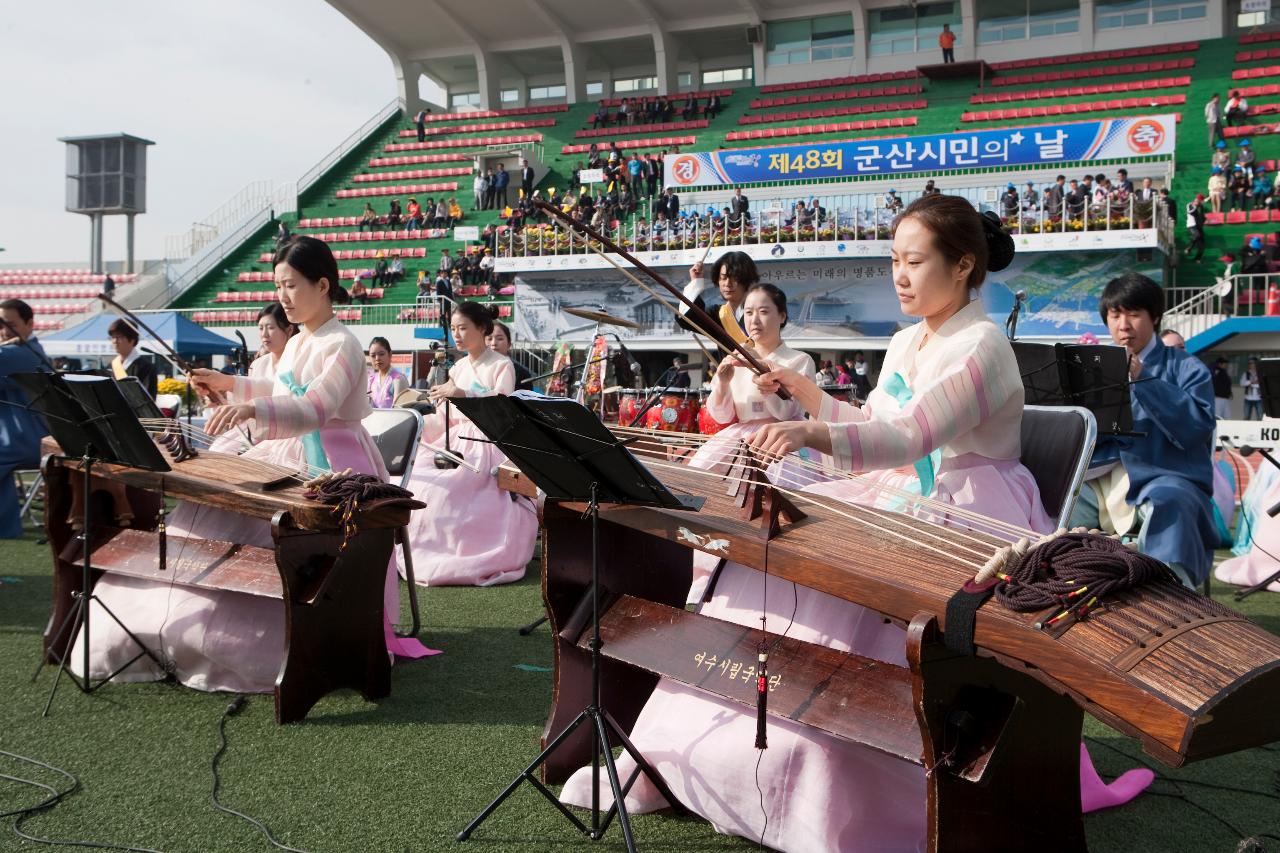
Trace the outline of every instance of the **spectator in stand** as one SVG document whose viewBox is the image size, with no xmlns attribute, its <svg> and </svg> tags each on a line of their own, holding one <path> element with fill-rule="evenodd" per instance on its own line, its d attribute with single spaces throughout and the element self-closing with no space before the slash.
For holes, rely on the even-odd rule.
<svg viewBox="0 0 1280 853">
<path fill-rule="evenodd" d="M 715 117 L 722 109 L 721 96 L 717 93 L 713 93 L 709 98 L 704 111 L 705 115 L 710 119 Z"/>
<path fill-rule="evenodd" d="M 398 250 L 393 251 L 389 267 L 386 274 L 386 278 L 392 283 L 398 282 L 404 278 L 405 274 L 405 270 L 403 261 Z"/>
<path fill-rule="evenodd" d="M 1204 109 L 1204 115 L 1209 135 L 1209 147 L 1214 147 L 1216 142 L 1224 139 L 1222 128 L 1222 110 L 1219 93 L 1214 93 Z"/>
<path fill-rule="evenodd" d="M 417 140 L 420 144 L 425 141 L 425 128 L 426 116 L 430 111 L 424 108 L 417 113 L 414 120 L 417 136 Z"/>
<path fill-rule="evenodd" d="M 1244 168 L 1239 165 L 1233 167 L 1228 187 L 1230 195 L 1230 209 L 1244 211 L 1248 209 L 1249 196 L 1251 182 Z"/>
<path fill-rule="evenodd" d="M 479 263 L 480 276 L 483 283 L 492 285 L 494 282 L 494 277 L 495 261 L 492 253 L 489 248 L 484 248 Z"/>
<path fill-rule="evenodd" d="M 937 190 L 934 179 L 929 179 L 926 183 L 924 190 L 922 191 L 922 195 L 927 196 L 929 195 L 940 194 L 940 190 Z"/>
<path fill-rule="evenodd" d="M 1222 213 L 1227 190 L 1227 179 L 1221 167 L 1214 166 L 1211 170 L 1207 188 L 1211 211 L 1215 213 Z"/>
<path fill-rule="evenodd" d="M 110 273 L 106 273 L 103 280 L 101 294 L 112 299 L 116 285 L 115 282 Z"/>
<path fill-rule="evenodd" d="M 638 153 L 633 153 L 630 160 L 627 161 L 626 166 L 628 181 L 633 188 L 638 187 L 642 177 L 643 171 L 643 165 Z"/>
<path fill-rule="evenodd" d="M 449 209 L 445 199 L 442 196 L 435 205 L 433 217 L 433 226 L 437 229 L 442 229 L 448 227 L 449 223 Z"/>
<path fill-rule="evenodd" d="M 1244 389 L 1244 420 L 1262 420 L 1262 399 L 1260 379 L 1257 360 L 1250 358 L 1244 375 L 1240 383 Z"/>
<path fill-rule="evenodd" d="M 410 231 L 416 231 L 422 228 L 423 222 L 423 217 L 421 205 L 417 202 L 416 198 L 409 198 L 406 210 L 408 217 L 406 224 L 406 229 Z"/>
<path fill-rule="evenodd" d="M 389 203 L 389 209 L 387 219 L 388 226 L 395 228 L 399 225 L 402 219 L 402 210 L 398 199 L 392 198 Z"/>
<path fill-rule="evenodd" d="M 282 220 L 279 221 L 275 240 L 276 249 L 290 239 L 292 235 L 286 223 Z"/>
<path fill-rule="evenodd" d="M 507 190 L 511 176 L 507 173 L 503 164 L 499 163 L 493 179 L 495 192 L 494 197 L 494 205 L 504 208 L 508 205 Z"/>
<path fill-rule="evenodd" d="M 450 275 L 449 281 L 451 293 L 460 293 L 464 284 L 462 280 L 459 267 L 455 267 L 455 268 Z"/>
<path fill-rule="evenodd" d="M 591 169 L 601 168 L 602 164 L 602 154 L 596 143 L 592 143 L 588 151 L 586 168 Z"/>
<path fill-rule="evenodd" d="M 1231 160 L 1231 154 L 1228 148 L 1225 140 L 1218 140 L 1215 145 L 1214 152 L 1211 159 L 1211 166 L 1216 166 L 1222 168 L 1225 172 L 1232 165 Z"/>
<path fill-rule="evenodd" d="M 388 275 L 389 266 L 383 250 L 379 250 L 376 254 L 375 259 L 375 264 L 373 270 L 373 283 L 375 287 L 383 287 L 389 284 Z M 358 286 L 361 282 L 361 277 L 357 276 L 356 283 Z M 353 298 L 355 292 L 353 287 Z"/>
<path fill-rule="evenodd" d="M 482 209 L 487 210 L 495 209 L 497 186 L 497 180 L 493 169 L 491 168 L 485 170 L 485 190 L 484 203 Z"/>
<path fill-rule="evenodd" d="M 484 209 L 485 194 L 487 181 L 486 175 L 477 171 L 473 181 L 473 211 L 479 211 Z"/>
<path fill-rule="evenodd" d="M 368 289 L 364 283 L 364 274 L 358 272 L 350 291 L 350 296 L 353 303 L 362 304 L 367 304 L 370 298 L 370 294 Z M 384 270 L 386 265 L 385 260 L 380 259 L 375 267 L 375 284 L 380 274 L 377 270 L 380 265 Z"/>
<path fill-rule="evenodd" d="M 440 304 L 440 318 L 448 341 L 448 331 L 450 327 L 452 308 L 452 301 L 454 297 L 454 291 L 451 285 L 449 274 L 442 269 L 437 276 L 435 284 L 435 292 Z"/>
<path fill-rule="evenodd" d="M 1261 238 L 1255 236 L 1250 238 L 1241 250 L 1241 273 L 1248 275 L 1266 275 L 1269 271 L 1268 259 L 1264 244 Z"/>
<path fill-rule="evenodd" d="M 616 124 L 620 126 L 628 123 L 628 113 L 630 109 L 630 103 L 629 99 L 623 98 L 619 103 L 616 116 Z"/>
<path fill-rule="evenodd" d="M 371 232 L 377 223 L 377 216 L 370 202 L 366 202 L 362 216 L 358 226 L 358 231 L 362 231 L 367 227 Z"/>
<path fill-rule="evenodd" d="M 1236 164 L 1244 169 L 1250 176 L 1255 162 L 1255 154 L 1249 138 L 1240 139 L 1236 156 Z"/>
<path fill-rule="evenodd" d="M 1117 171 L 1117 179 L 1115 183 L 1115 187 L 1118 191 L 1122 191 L 1127 195 L 1132 195 L 1134 191 L 1134 185 L 1129 179 L 1127 169 L 1122 168 Z"/>
<path fill-rule="evenodd" d="M 1020 199 L 1015 185 L 1010 181 L 1006 186 L 1005 192 L 1000 196 L 1000 202 L 1001 214 L 1006 219 L 1017 218 L 1020 206 Z"/>
<path fill-rule="evenodd" d="M 1068 190 L 1064 197 L 1065 213 L 1068 219 L 1079 219 L 1083 216 L 1087 196 L 1082 190 L 1077 180 L 1073 179 L 1068 182 Z"/>
<path fill-rule="evenodd" d="M 526 197 L 532 194 L 535 176 L 535 172 L 526 159 L 522 159 L 520 176 L 521 180 L 521 189 Z"/>
<path fill-rule="evenodd" d="M 661 198 L 659 204 L 662 205 L 661 210 L 665 212 L 668 223 L 672 223 L 678 218 L 680 203 L 678 198 L 675 194 L 673 188 L 667 187 L 664 194 Z"/>
<path fill-rule="evenodd" d="M 1043 201 L 1046 211 L 1050 216 L 1056 219 L 1062 216 L 1066 192 L 1066 180 L 1064 175 L 1058 175 L 1055 183 L 1047 187 L 1044 192 Z"/>
<path fill-rule="evenodd" d="M 1034 212 L 1039 210 L 1040 199 L 1039 194 L 1035 188 L 1034 181 L 1028 180 L 1020 198 L 1022 210 L 1030 212 Z"/>
<path fill-rule="evenodd" d="M 1227 368 L 1228 360 L 1224 357 L 1219 357 L 1210 372 L 1212 381 L 1214 397 L 1214 409 L 1215 417 L 1219 419 L 1229 419 L 1231 415 L 1231 403 L 1233 383 Z"/>
<path fill-rule="evenodd" d="M 681 110 L 681 116 L 683 121 L 691 121 L 697 110 L 697 100 L 691 95 L 685 97 L 684 104 Z"/>
<path fill-rule="evenodd" d="M 887 190 L 884 200 L 885 207 L 891 214 L 895 214 L 903 209 L 903 201 L 898 196 L 894 187 Z"/>
<path fill-rule="evenodd" d="M 1239 91 L 1232 91 L 1225 105 L 1224 119 L 1227 126 L 1241 125 L 1246 123 L 1248 111 L 1248 103 Z"/>
<path fill-rule="evenodd" d="M 454 267 L 454 260 L 450 254 L 450 250 L 444 247 L 438 266 L 438 271 L 447 275 L 451 273 Z"/>
<path fill-rule="evenodd" d="M 1198 194 L 1193 202 L 1187 205 L 1186 218 L 1185 223 L 1190 241 L 1183 255 L 1190 257 L 1194 251 L 1193 260 L 1198 261 L 1202 258 L 1205 246 L 1204 226 L 1205 220 L 1205 215 L 1203 206 L 1204 196 Z"/>
<path fill-rule="evenodd" d="M 810 202 L 810 208 L 815 225 L 821 225 L 826 218 L 827 212 L 825 208 L 821 205 L 816 197 L 811 197 Z"/>
<path fill-rule="evenodd" d="M 955 63 L 954 48 L 956 38 L 955 34 L 951 31 L 949 24 L 943 24 L 943 29 L 938 38 L 938 42 L 942 52 L 944 63 Z"/>
<path fill-rule="evenodd" d="M 1134 215 L 1138 222 L 1138 227 L 1149 228 L 1154 219 L 1158 195 L 1153 186 L 1152 178 L 1143 178 L 1141 187 L 1134 194 Z"/>
<path fill-rule="evenodd" d="M 450 227 L 454 227 L 461 223 L 464 217 L 463 211 L 455 198 L 449 198 L 447 211 Z"/>
<path fill-rule="evenodd" d="M 1250 192 L 1252 209 L 1265 209 L 1271 207 L 1272 197 L 1272 183 L 1263 166 L 1258 166 L 1254 171 L 1254 176 Z"/>
<path fill-rule="evenodd" d="M 599 104 L 597 109 L 592 118 L 592 129 L 596 129 L 600 127 L 607 127 L 609 119 L 609 110 L 603 99 Z"/>
<path fill-rule="evenodd" d="M 646 161 L 646 170 L 647 196 L 652 199 L 657 193 L 658 189 L 658 183 L 661 173 L 661 164 L 654 153 L 650 153 Z"/>
<path fill-rule="evenodd" d="M 1100 174 L 1095 177 L 1093 196 L 1093 205 L 1098 215 L 1105 216 L 1112 193 L 1112 188 L 1109 180 L 1104 175 Z"/>
<path fill-rule="evenodd" d="M 1173 198 L 1171 197 L 1167 188 L 1163 187 L 1159 189 L 1160 201 L 1165 207 L 1166 213 L 1172 220 L 1176 215 L 1176 204 Z M 1202 194 L 1199 198 L 1203 200 Z"/>
<path fill-rule="evenodd" d="M 416 297 L 416 301 L 421 304 L 429 300 L 433 294 L 433 287 L 432 283 L 427 276 L 426 270 L 419 270 L 416 285 L 417 290 Z"/>
</svg>

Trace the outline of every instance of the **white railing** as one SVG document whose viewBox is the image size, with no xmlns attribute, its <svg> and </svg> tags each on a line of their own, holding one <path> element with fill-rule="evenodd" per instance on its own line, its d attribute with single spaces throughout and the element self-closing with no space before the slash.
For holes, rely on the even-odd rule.
<svg viewBox="0 0 1280 853">
<path fill-rule="evenodd" d="M 377 325 L 410 325 L 414 326 L 435 325 L 440 324 L 440 308 L 446 298 L 432 295 L 411 303 L 383 304 L 372 302 L 365 304 L 354 303 L 335 307 L 335 312 L 345 324 Z M 240 307 L 195 308 L 187 309 L 163 309 L 165 313 L 179 313 L 204 327 L 236 327 L 256 324 L 257 313 L 265 303 L 257 301 Z M 141 315 L 160 313 L 162 309 L 149 309 L 135 312 Z M 510 322 L 510 318 L 502 317 L 503 322 Z"/>
<path fill-rule="evenodd" d="M 263 209 L 274 209 L 278 211 L 289 211 L 295 208 L 296 192 L 293 184 L 278 185 L 271 181 L 265 180 L 250 183 L 199 222 L 194 222 L 186 233 L 168 236 L 165 243 L 165 258 L 173 264 L 195 256 L 227 230 L 234 227 Z"/>
<path fill-rule="evenodd" d="M 1277 275 L 1265 273 L 1252 274 L 1234 274 L 1219 278 L 1213 286 L 1202 288 L 1171 288 L 1166 290 L 1166 302 L 1173 302 L 1173 307 L 1167 309 L 1161 323 L 1162 328 L 1173 329 L 1188 339 L 1209 329 L 1232 316 L 1256 316 L 1265 314 L 1268 289 L 1271 283 L 1280 279 Z"/>
<path fill-rule="evenodd" d="M 889 240 L 891 223 L 898 210 L 864 204 L 882 199 L 869 194 L 817 196 L 821 214 L 798 214 L 797 209 L 777 206 L 770 201 L 752 205 L 752 216 L 743 223 L 727 215 L 716 218 L 697 214 L 677 221 L 674 226 L 654 227 L 646 224 L 652 220 L 635 213 L 624 221 L 598 229 L 630 248 L 640 251 L 695 249 L 710 245 L 725 246 L 839 240 Z M 1000 215 L 1010 234 L 1054 234 L 1156 228 L 1161 248 L 1172 252 L 1173 222 L 1162 202 L 1139 202 L 1135 196 L 1101 203 L 1072 206 L 1064 204 L 1010 207 L 985 201 L 989 188 L 980 187 L 951 192 L 969 198 L 979 210 L 993 210 Z M 550 223 L 537 223 L 519 230 L 509 229 L 505 240 L 499 241 L 500 253 L 507 257 L 526 257 L 589 252 L 584 236 L 570 232 L 557 220 Z M 904 206 L 917 194 L 904 194 Z"/>
<path fill-rule="evenodd" d="M 241 222 L 237 228 L 222 235 L 218 241 L 208 246 L 200 255 L 181 267 L 170 266 L 168 273 L 168 286 L 149 299 L 144 307 L 150 308 L 167 305 L 180 296 L 206 274 L 221 265 L 227 257 L 255 232 L 271 221 L 273 210 L 269 207 L 261 209 Z"/>
<path fill-rule="evenodd" d="M 368 136 L 393 116 L 400 112 L 399 99 L 393 99 L 331 151 L 324 156 L 296 181 L 297 192 L 300 196 L 333 166 L 366 140 Z"/>
</svg>

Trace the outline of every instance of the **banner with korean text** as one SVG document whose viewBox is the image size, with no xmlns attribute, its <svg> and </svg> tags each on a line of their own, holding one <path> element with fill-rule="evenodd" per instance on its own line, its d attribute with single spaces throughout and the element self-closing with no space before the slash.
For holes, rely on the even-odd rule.
<svg viewBox="0 0 1280 853">
<path fill-rule="evenodd" d="M 1176 119 L 1174 115 L 1123 118 L 882 139 L 796 144 L 665 155 L 665 186 L 683 188 L 880 175 L 889 176 L 918 172 L 1018 166 L 1045 167 L 1056 163 L 1121 159 L 1174 154 Z"/>
</svg>

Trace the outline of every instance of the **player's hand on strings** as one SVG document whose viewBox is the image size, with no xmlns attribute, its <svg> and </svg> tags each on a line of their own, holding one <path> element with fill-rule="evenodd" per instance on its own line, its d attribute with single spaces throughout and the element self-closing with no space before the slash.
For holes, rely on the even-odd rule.
<svg viewBox="0 0 1280 853">
<path fill-rule="evenodd" d="M 238 404 L 236 405 L 226 405 L 218 407 L 208 421 L 206 431 L 211 435 L 219 435 L 232 428 L 237 427 L 254 418 L 255 414 L 255 407 L 251 404 Z"/>
<path fill-rule="evenodd" d="M 438 404 L 448 398 L 464 396 L 451 379 L 443 383 L 432 387 L 428 392 L 430 399 L 434 402 Z"/>
<path fill-rule="evenodd" d="M 778 457 L 808 447 L 830 455 L 832 451 L 830 435 L 827 424 L 816 420 L 786 421 L 768 424 L 760 429 L 750 441 L 751 446 L 767 456 Z"/>
</svg>

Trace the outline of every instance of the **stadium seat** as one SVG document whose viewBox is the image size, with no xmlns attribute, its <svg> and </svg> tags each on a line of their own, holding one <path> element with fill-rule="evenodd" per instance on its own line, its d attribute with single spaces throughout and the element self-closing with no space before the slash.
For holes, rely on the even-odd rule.
<svg viewBox="0 0 1280 853">
<path fill-rule="evenodd" d="M 1231 211 L 1226 214 L 1225 224 L 1230 225 L 1246 223 L 1247 219 L 1246 213 L 1242 211 Z"/>
</svg>

